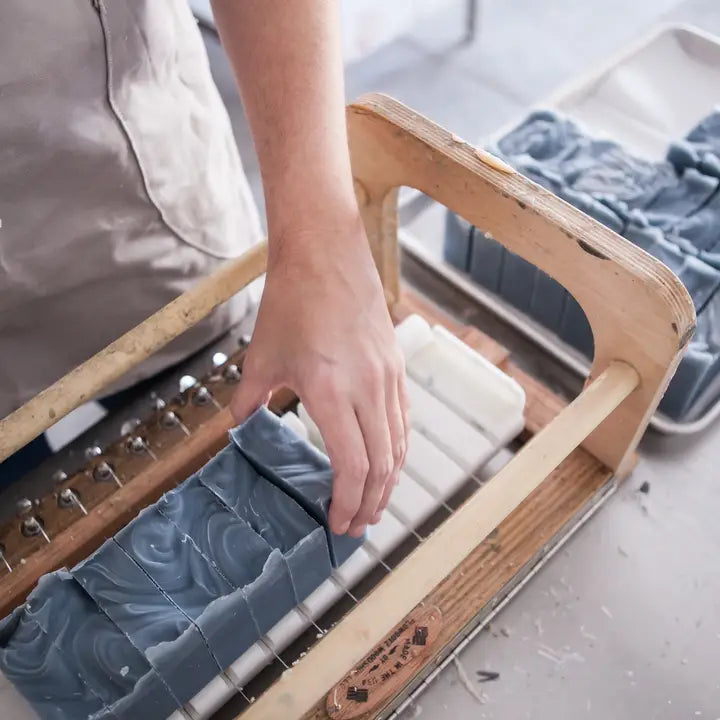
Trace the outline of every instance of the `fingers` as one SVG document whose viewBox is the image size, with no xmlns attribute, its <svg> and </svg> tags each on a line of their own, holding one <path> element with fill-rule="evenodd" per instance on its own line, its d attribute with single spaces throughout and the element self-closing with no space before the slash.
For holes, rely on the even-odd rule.
<svg viewBox="0 0 720 720">
<path fill-rule="evenodd" d="M 390 383 L 386 396 L 386 404 L 387 420 L 390 432 L 393 460 L 393 470 L 389 479 L 386 484 L 380 502 L 370 522 L 374 524 L 380 521 L 382 514 L 389 502 L 392 491 L 399 479 L 399 472 L 404 464 L 407 449 L 409 426 L 407 412 L 407 403 L 403 404 L 401 400 L 405 392 L 404 385 L 404 372 L 399 375 L 397 380 L 393 377 L 389 378 Z"/>
<path fill-rule="evenodd" d="M 269 380 L 253 368 L 249 356 L 243 366 L 243 372 L 239 385 L 232 398 L 230 405 L 231 412 L 236 423 L 241 424 L 256 410 L 261 406 L 269 402 L 272 390 Z"/>
<path fill-rule="evenodd" d="M 361 504 L 365 482 L 368 474 L 369 464 L 363 436 L 355 413 L 349 401 L 326 386 L 321 393 L 312 393 L 302 400 L 308 412 L 317 425 L 326 447 L 334 473 L 333 493 L 329 513 L 329 522 L 332 532 L 339 534 L 346 533 Z"/>
</svg>

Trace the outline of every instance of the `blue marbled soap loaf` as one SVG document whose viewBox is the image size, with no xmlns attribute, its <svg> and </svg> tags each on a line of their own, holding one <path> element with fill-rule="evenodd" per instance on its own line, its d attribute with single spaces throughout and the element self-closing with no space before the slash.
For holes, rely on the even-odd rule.
<svg viewBox="0 0 720 720">
<path fill-rule="evenodd" d="M 298 436 L 275 415 L 262 406 L 244 423 L 230 432 L 232 441 L 260 475 L 266 478 L 283 491 L 295 499 L 326 531 L 333 563 L 337 566 L 346 560 L 362 544 L 363 539 L 332 533 L 329 526 L 328 515 L 332 492 L 333 472 L 327 457 L 310 444 Z M 284 448 L 281 454 L 274 450 L 279 447 Z"/>
<path fill-rule="evenodd" d="M 144 655 L 180 703 L 186 702 L 220 671 L 196 626 L 158 587 L 135 561 L 131 559 L 114 539 L 109 539 L 89 558 L 71 570 L 72 574 L 100 608 Z"/>
<path fill-rule="evenodd" d="M 677 274 L 691 294 L 698 317 L 698 334 L 691 342 L 677 372 L 661 402 L 660 409 L 674 420 L 693 421 L 720 395 L 720 348 L 706 331 L 720 317 L 715 313 L 717 290 L 720 283 L 720 110 L 703 119 L 684 140 L 672 145 L 665 162 L 652 162 L 633 156 L 616 143 L 591 137 L 570 119 L 549 111 L 535 111 L 495 144 L 494 150 L 520 172 L 661 260 Z M 445 259 L 471 275 L 474 280 L 532 317 L 586 355 L 593 355 L 593 336 L 588 322 L 578 303 L 558 283 L 478 229 L 469 227 L 451 213 L 446 222 Z"/>
<path fill-rule="evenodd" d="M 122 720 L 134 718 L 134 709 L 129 715 L 125 708 L 140 704 L 156 717 L 168 717 L 177 706 L 177 700 L 143 655 L 93 601 L 66 570 L 60 570 L 42 578 L 29 597 L 25 607 L 25 617 L 37 623 L 59 650 L 65 662 L 108 707 L 108 716 Z"/>
<path fill-rule="evenodd" d="M 262 411 L 251 418 L 248 431 L 232 442 L 202 469 L 143 512 L 72 571 L 59 571 L 41 579 L 28 602 L 0 625 L 0 666 L 45 720 L 136 720 L 163 720 L 236 659 L 331 574 L 330 546 L 342 560 L 362 541 L 349 539 L 347 547 L 326 530 L 332 478 L 327 459 L 278 423 L 274 417 Z"/>
<path fill-rule="evenodd" d="M 106 714 L 107 706 L 88 686 L 67 662 L 65 658 L 38 624 L 27 617 L 24 608 L 20 607 L 0 623 L 0 668 L 4 674 L 24 696 L 42 720 L 81 720 Z"/>
<path fill-rule="evenodd" d="M 245 595 L 235 589 L 187 535 L 183 534 L 155 505 L 144 511 L 115 536 L 116 541 L 175 605 L 193 622 L 204 639 L 219 667 L 224 669 L 257 640 L 258 635 Z"/>
</svg>

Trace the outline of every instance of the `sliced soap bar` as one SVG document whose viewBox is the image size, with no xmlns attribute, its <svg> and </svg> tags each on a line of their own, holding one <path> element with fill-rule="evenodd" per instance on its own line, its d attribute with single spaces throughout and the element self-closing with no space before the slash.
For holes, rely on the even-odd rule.
<svg viewBox="0 0 720 720">
<path fill-rule="evenodd" d="M 41 578 L 27 600 L 25 613 L 27 618 L 37 623 L 58 649 L 68 667 L 81 677 L 90 690 L 106 704 L 114 717 L 138 717 L 141 707 L 152 717 L 167 717 L 179 705 L 168 688 L 140 652 L 84 591 L 67 570 L 60 570 Z"/>
<path fill-rule="evenodd" d="M 690 167 L 685 171 L 676 185 L 662 190 L 653 201 L 645 209 L 645 214 L 651 224 L 664 229 L 668 229 L 684 218 L 689 216 L 696 212 L 708 201 L 718 188 L 718 179 L 701 173 Z"/>
<path fill-rule="evenodd" d="M 28 619 L 25 615 L 23 607 L 19 607 L 0 623 L 0 669 L 28 701 L 41 720 L 66 720 L 85 719 L 106 711 L 106 707 L 102 700 L 92 692 L 79 676 L 71 669 L 60 652 L 53 644 L 50 638 L 37 623 Z"/>
<path fill-rule="evenodd" d="M 218 667 L 198 630 L 113 539 L 107 541 L 92 555 L 73 569 L 72 574 L 96 603 L 145 656 L 181 704 L 186 702 L 218 673 Z"/>
<path fill-rule="evenodd" d="M 291 576 L 288 562 L 280 550 L 272 548 L 251 526 L 221 504 L 217 497 L 194 476 L 179 487 L 164 495 L 156 504 L 160 512 L 177 526 L 181 532 L 189 536 L 201 552 L 219 571 L 235 590 L 241 590 L 246 598 L 259 635 L 263 634 L 298 602 Z"/>
<path fill-rule="evenodd" d="M 237 659 L 259 636 L 244 593 L 237 591 L 204 556 L 188 536 L 184 534 L 153 505 L 144 510 L 127 526 L 116 534 L 115 540 L 169 598 L 198 628 L 219 666 L 224 669 Z"/>
<path fill-rule="evenodd" d="M 333 565 L 337 567 L 362 544 L 364 538 L 353 538 L 348 535 L 336 535 L 330 531 L 328 515 L 332 491 L 333 472 L 328 458 L 309 443 L 298 436 L 275 415 L 262 406 L 244 423 L 230 432 L 231 439 L 235 445 L 263 477 L 275 484 L 292 498 L 326 530 Z"/>
</svg>

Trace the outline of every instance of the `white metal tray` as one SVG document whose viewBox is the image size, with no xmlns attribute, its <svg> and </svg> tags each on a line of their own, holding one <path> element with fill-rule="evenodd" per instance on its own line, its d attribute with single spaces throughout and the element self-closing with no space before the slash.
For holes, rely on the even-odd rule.
<svg viewBox="0 0 720 720">
<path fill-rule="evenodd" d="M 670 141 L 684 137 L 691 128 L 720 102 L 720 39 L 693 27 L 684 25 L 662 25 L 583 75 L 567 84 L 535 107 L 558 110 L 577 120 L 594 135 L 612 138 L 636 154 L 651 160 L 663 160 Z M 405 233 L 401 239 L 404 249 L 416 259 L 434 270 L 530 339 L 574 372 L 586 376 L 589 370 L 589 360 L 538 323 L 470 280 L 467 276 L 424 247 L 417 239 Z M 720 416 L 720 399 L 699 418 L 691 422 L 676 422 L 657 412 L 650 427 L 667 434 L 690 434 L 703 430 Z M 528 108 L 523 115 L 504 126 L 483 141 L 482 145 L 498 140 L 522 121 L 533 108 Z"/>
</svg>

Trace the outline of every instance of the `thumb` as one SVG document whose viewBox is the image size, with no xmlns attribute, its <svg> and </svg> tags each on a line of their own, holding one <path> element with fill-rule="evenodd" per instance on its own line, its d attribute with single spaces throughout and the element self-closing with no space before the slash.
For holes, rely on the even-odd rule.
<svg viewBox="0 0 720 720">
<path fill-rule="evenodd" d="M 230 403 L 230 409 L 235 422 L 240 425 L 261 406 L 267 404 L 270 400 L 272 389 L 267 379 L 260 373 L 243 373 L 239 385 Z"/>
</svg>

